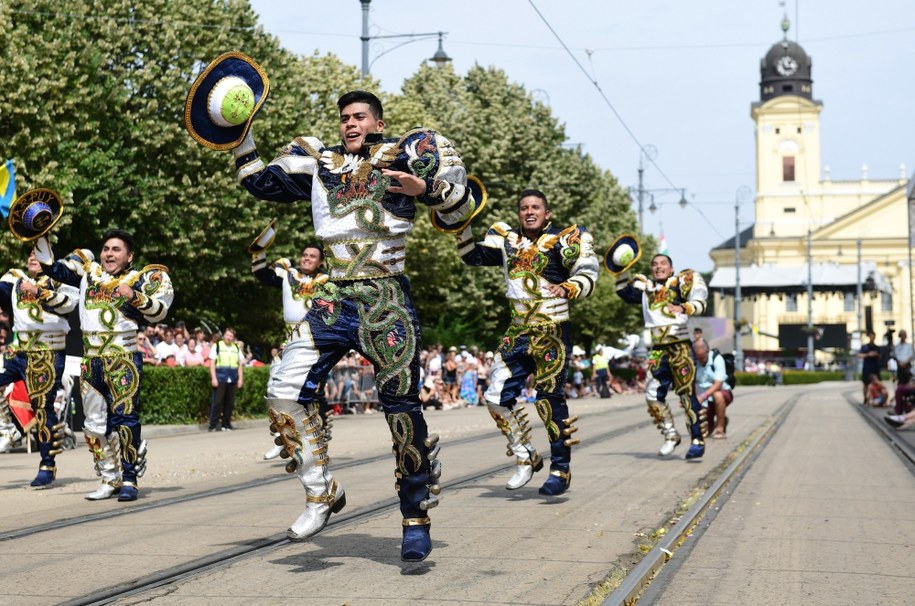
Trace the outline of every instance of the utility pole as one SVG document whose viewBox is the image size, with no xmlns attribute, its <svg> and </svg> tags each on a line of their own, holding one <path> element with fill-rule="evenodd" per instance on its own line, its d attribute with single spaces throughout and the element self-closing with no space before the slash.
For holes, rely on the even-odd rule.
<svg viewBox="0 0 915 606">
<path fill-rule="evenodd" d="M 807 235 L 807 288 L 808 310 L 808 318 L 807 329 L 808 333 L 807 340 L 807 364 L 812 372 L 815 368 L 815 361 L 814 348 L 815 344 L 813 318 L 813 295 L 812 272 L 812 230 L 808 228 Z"/>
</svg>

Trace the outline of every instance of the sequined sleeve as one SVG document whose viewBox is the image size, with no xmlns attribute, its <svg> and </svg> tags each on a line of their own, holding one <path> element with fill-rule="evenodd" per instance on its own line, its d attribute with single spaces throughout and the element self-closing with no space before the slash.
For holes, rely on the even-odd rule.
<svg viewBox="0 0 915 606">
<path fill-rule="evenodd" d="M 71 312 L 78 306 L 79 300 L 79 290 L 72 286 L 52 281 L 49 287 L 38 287 L 38 297 L 43 309 L 56 315 L 61 316 Z"/>
<path fill-rule="evenodd" d="M 46 264 L 41 258 L 38 259 L 43 269 L 43 272 L 55 281 L 75 287 L 79 286 L 81 278 L 86 272 L 88 267 L 95 260 L 92 252 L 87 249 L 77 249 L 62 259 L 55 261 Z"/>
<path fill-rule="evenodd" d="M 425 192 L 416 198 L 421 202 L 430 207 L 436 216 L 435 227 L 452 234 L 461 231 L 482 208 L 481 204 L 475 199 L 467 185 L 466 169 L 453 144 L 445 137 L 430 130 L 417 129 L 404 134 L 398 145 L 401 152 L 395 164 L 402 166 L 409 172 L 421 178 L 426 184 Z"/>
<path fill-rule="evenodd" d="M 626 303 L 633 304 L 641 304 L 643 296 L 648 285 L 648 280 L 644 275 L 638 274 L 631 276 L 627 271 L 617 275 L 615 288 L 618 296 L 623 299 Z"/>
<path fill-rule="evenodd" d="M 471 266 L 497 266 L 503 264 L 504 241 L 509 229 L 508 225 L 504 223 L 496 223 L 489 230 L 483 242 L 474 242 L 469 226 L 464 231 L 458 241 L 458 251 L 464 263 Z"/>
<path fill-rule="evenodd" d="M 148 322 L 153 323 L 159 322 L 165 318 L 174 298 L 173 287 L 165 267 L 161 265 L 149 265 L 140 270 L 138 281 L 134 284 L 135 296 L 130 305 L 140 313 Z"/>
<path fill-rule="evenodd" d="M 319 141 L 309 138 L 299 137 L 281 149 L 273 161 L 266 166 L 258 153 L 250 134 L 234 152 L 238 180 L 251 194 L 260 199 L 271 201 L 288 203 L 310 199 L 312 180 L 317 168 L 318 150 L 321 146 Z"/>
<path fill-rule="evenodd" d="M 600 272 L 599 261 L 593 250 L 593 238 L 584 226 L 575 225 L 562 231 L 559 237 L 560 247 L 563 265 L 569 268 L 570 274 L 569 278 L 561 284 L 569 294 L 570 299 L 587 297 L 592 293 Z"/>
<path fill-rule="evenodd" d="M 699 272 L 687 269 L 681 272 L 678 277 L 681 295 L 686 300 L 682 305 L 685 313 L 690 316 L 699 315 L 703 314 L 706 308 L 708 293 L 708 288 L 703 278 Z"/>
</svg>

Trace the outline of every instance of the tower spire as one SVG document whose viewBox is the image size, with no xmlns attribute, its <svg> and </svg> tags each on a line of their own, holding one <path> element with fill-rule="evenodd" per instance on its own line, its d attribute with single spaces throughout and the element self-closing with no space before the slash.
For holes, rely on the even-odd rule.
<svg viewBox="0 0 915 606">
<path fill-rule="evenodd" d="M 788 33 L 791 24 L 788 18 L 786 9 L 785 8 L 785 0 L 781 0 L 779 3 L 781 7 L 785 10 L 783 13 L 783 18 L 780 25 L 783 32 L 783 40 L 786 41 L 788 40 Z"/>
</svg>

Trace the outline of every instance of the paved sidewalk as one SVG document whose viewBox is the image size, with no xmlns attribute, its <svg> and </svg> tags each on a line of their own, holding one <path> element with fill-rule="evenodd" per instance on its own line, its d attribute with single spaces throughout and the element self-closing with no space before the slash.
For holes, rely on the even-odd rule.
<svg viewBox="0 0 915 606">
<path fill-rule="evenodd" d="M 678 552 L 641 603 L 683 606 L 696 605 L 771 605 L 912 604 L 914 574 L 911 562 L 915 561 L 915 484 L 911 471 L 847 400 L 834 391 L 819 390 L 803 396 L 734 492 L 722 495 L 717 516 L 683 546 L 692 548 L 688 554 Z"/>
</svg>

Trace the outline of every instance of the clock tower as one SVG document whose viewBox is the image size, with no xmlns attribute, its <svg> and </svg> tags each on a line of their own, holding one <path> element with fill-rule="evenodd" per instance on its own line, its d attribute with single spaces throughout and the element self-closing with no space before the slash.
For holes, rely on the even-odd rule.
<svg viewBox="0 0 915 606">
<path fill-rule="evenodd" d="M 787 35 L 790 23 L 786 18 L 782 20 L 783 40 L 773 45 L 761 61 L 760 100 L 752 105 L 751 115 L 755 123 L 757 162 L 756 193 L 756 218 L 754 232 L 755 238 L 796 236 L 805 234 L 812 220 L 809 196 L 820 189 L 820 114 L 823 104 L 812 97 L 811 59 L 800 45 L 789 40 Z"/>
</svg>

